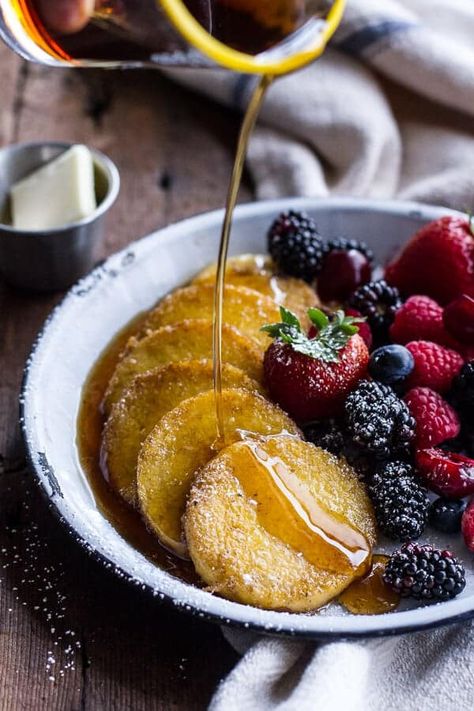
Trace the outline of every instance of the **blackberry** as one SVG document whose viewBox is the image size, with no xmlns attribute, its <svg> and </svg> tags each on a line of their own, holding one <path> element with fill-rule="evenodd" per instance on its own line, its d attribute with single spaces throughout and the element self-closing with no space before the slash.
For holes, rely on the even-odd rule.
<svg viewBox="0 0 474 711">
<path fill-rule="evenodd" d="M 367 482 L 369 481 L 374 471 L 374 463 L 372 459 L 364 454 L 352 443 L 346 443 L 343 454 L 349 464 L 354 470 L 360 480 Z"/>
<path fill-rule="evenodd" d="M 326 420 L 328 421 L 315 422 L 309 423 L 303 427 L 304 434 L 307 440 L 315 445 L 328 451 L 337 456 L 341 455 L 344 445 L 344 434 L 338 422 L 334 420 Z"/>
<path fill-rule="evenodd" d="M 344 251 L 356 250 L 365 256 L 368 262 L 372 265 L 374 261 L 374 255 L 372 251 L 364 242 L 353 239 L 339 238 L 338 238 L 327 241 L 327 251 L 329 252 L 337 250 Z"/>
<path fill-rule="evenodd" d="M 354 444 L 366 455 L 374 456 L 380 459 L 399 458 L 404 459 L 410 452 L 410 446 L 415 434 L 415 421 L 404 402 L 398 398 L 392 388 L 376 381 L 362 380 L 348 396 L 344 404 L 347 431 Z"/>
<path fill-rule="evenodd" d="M 440 497 L 431 503 L 428 518 L 430 524 L 437 530 L 444 533 L 458 533 L 461 529 L 461 523 L 462 515 L 466 506 L 465 500 L 451 500 Z"/>
<path fill-rule="evenodd" d="M 291 210 L 280 214 L 272 224 L 268 233 L 268 250 L 273 260 L 280 270 L 285 274 L 303 279 L 308 282 L 312 282 L 321 268 L 324 258 L 327 253 L 327 245 L 322 240 L 318 233 L 315 221 L 304 213 Z"/>
<path fill-rule="evenodd" d="M 474 360 L 470 360 L 464 364 L 459 374 L 454 378 L 452 388 L 448 398 L 460 415 L 463 421 L 473 425 L 474 423 Z"/>
<path fill-rule="evenodd" d="M 349 300 L 349 305 L 360 312 L 365 316 L 378 343 L 382 343 L 388 340 L 388 329 L 393 322 L 397 310 L 401 307 L 402 303 L 398 289 L 392 286 L 389 286 L 385 280 L 381 279 L 367 283 L 357 289 L 352 295 Z"/>
<path fill-rule="evenodd" d="M 448 551 L 435 549 L 429 545 L 420 546 L 414 543 L 407 543 L 398 551 L 392 554 L 383 575 L 384 580 L 391 588 L 400 593 L 402 597 L 411 597 L 415 599 L 432 602 L 445 601 L 453 598 L 463 591 L 465 584 L 465 571 L 461 563 Z"/>
<path fill-rule="evenodd" d="M 429 503 L 426 489 L 420 485 L 410 464 L 399 461 L 392 461 L 381 465 L 373 476 L 368 487 L 368 492 L 373 504 L 377 521 L 380 528 L 388 537 L 394 540 L 406 541 L 419 538 L 425 527 L 428 515 Z"/>
</svg>

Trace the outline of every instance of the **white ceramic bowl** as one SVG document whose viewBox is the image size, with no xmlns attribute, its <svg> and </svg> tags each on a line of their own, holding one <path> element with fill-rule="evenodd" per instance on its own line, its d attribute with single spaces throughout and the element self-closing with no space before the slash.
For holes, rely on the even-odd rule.
<svg viewBox="0 0 474 711">
<path fill-rule="evenodd" d="M 440 538 L 430 530 L 425 537 L 436 544 L 447 545 L 464 560 L 469 582 L 463 594 L 451 602 L 400 610 L 396 613 L 374 616 L 354 616 L 345 614 L 334 604 L 317 614 L 307 615 L 262 610 L 225 600 L 183 582 L 157 567 L 125 541 L 98 509 L 87 480 L 79 464 L 75 442 L 76 420 L 82 387 L 92 365 L 116 332 L 139 312 L 152 306 L 156 300 L 178 285 L 186 282 L 200 269 L 215 259 L 223 213 L 219 211 L 201 215 L 171 226 L 130 245 L 127 249 L 113 256 L 74 287 L 50 316 L 38 338 L 26 367 L 22 401 L 22 425 L 33 468 L 48 498 L 78 540 L 106 564 L 160 598 L 169 600 L 179 608 L 219 621 L 269 632 L 318 638 L 392 634 L 444 624 L 474 615 L 474 580 L 472 560 L 457 536 Z M 332 200 L 286 199 L 241 206 L 236 212 L 231 244 L 231 254 L 266 251 L 266 232 L 271 221 L 281 210 L 290 208 L 303 209 L 315 217 L 322 234 L 327 237 L 344 236 L 365 240 L 374 251 L 378 260 L 383 263 L 423 224 L 450 211 L 417 204 L 338 199 Z"/>
</svg>

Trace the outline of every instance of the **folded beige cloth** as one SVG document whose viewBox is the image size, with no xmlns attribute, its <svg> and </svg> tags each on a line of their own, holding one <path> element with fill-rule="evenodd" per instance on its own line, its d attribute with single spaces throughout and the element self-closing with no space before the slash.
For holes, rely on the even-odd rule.
<svg viewBox="0 0 474 711">
<path fill-rule="evenodd" d="M 242 652 L 250 645 L 249 649 L 234 669 L 218 688 L 210 705 L 209 711 L 469 711 L 473 708 L 474 638 L 472 622 L 443 628 L 433 632 L 424 632 L 399 637 L 353 642 L 333 642 L 319 645 L 273 638 L 263 638 L 256 642 L 248 633 L 231 631 L 229 640 Z"/>
<path fill-rule="evenodd" d="M 249 151 L 248 166 L 253 177 L 259 199 L 289 195 L 316 196 L 348 194 L 362 197 L 414 199 L 468 210 L 473 206 L 474 186 L 474 1 L 463 0 L 349 0 L 346 16 L 329 50 L 314 64 L 296 74 L 279 79 L 270 89 Z M 171 74 L 182 83 L 240 111 L 247 102 L 256 78 L 217 71 L 174 70 Z"/>
</svg>

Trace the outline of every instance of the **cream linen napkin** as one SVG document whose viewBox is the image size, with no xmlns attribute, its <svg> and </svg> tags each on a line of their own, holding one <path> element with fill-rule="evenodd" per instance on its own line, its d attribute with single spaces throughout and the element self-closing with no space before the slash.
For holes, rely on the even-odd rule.
<svg viewBox="0 0 474 711">
<path fill-rule="evenodd" d="M 469 0 L 349 0 L 344 21 L 329 49 L 320 60 L 302 71 L 277 81 L 271 88 L 262 111 L 261 120 L 250 145 L 248 164 L 259 199 L 291 195 L 324 197 L 330 194 L 348 194 L 361 197 L 414 199 L 464 209 L 472 208 L 474 192 L 474 1 Z M 256 78 L 221 71 L 171 70 L 170 74 L 180 82 L 229 106 L 243 110 Z"/>
<path fill-rule="evenodd" d="M 467 210 L 474 206 L 474 0 L 352 0 L 330 50 L 316 63 L 295 75 L 278 80 L 271 88 L 249 151 L 248 164 L 259 199 L 295 195 L 322 197 L 341 194 L 377 198 L 398 198 L 419 200 Z M 218 689 L 210 705 L 211 711 L 342 711 L 466 711 L 474 706 L 474 639 L 471 623 L 395 638 L 353 642 L 339 642 L 317 645 L 225 631 L 227 638 L 245 656 Z M 256 79 L 222 72 L 186 72 L 173 72 L 174 78 L 222 103 L 241 110 L 245 105 Z"/>
<path fill-rule="evenodd" d="M 439 629 L 435 632 L 424 632 L 394 638 L 376 639 L 358 642 L 336 642 L 317 645 L 274 638 L 262 638 L 254 643 L 248 633 L 223 632 L 240 652 L 251 646 L 234 669 L 218 688 L 210 705 L 209 711 L 469 711 L 473 708 L 474 642 L 473 627 L 471 622 Z"/>
</svg>

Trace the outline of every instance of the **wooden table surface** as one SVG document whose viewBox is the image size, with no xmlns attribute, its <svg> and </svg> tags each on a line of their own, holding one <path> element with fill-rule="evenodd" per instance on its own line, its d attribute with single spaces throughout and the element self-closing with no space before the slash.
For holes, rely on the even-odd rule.
<svg viewBox="0 0 474 711">
<path fill-rule="evenodd" d="M 188 617 L 158 603 L 105 570 L 78 547 L 49 510 L 26 463 L 18 425 L 18 395 L 24 364 L 38 330 L 62 294 L 43 296 L 17 292 L 0 283 L 0 709 L 5 711 L 49 709 L 106 710 L 204 709 L 220 679 L 232 668 L 238 658 L 222 638 L 219 627 Z M 109 217 L 103 257 L 150 231 L 187 216 L 223 205 L 239 117 L 179 88 L 152 72 L 107 73 L 52 70 L 26 64 L 0 45 L 0 145 L 21 141 L 53 139 L 82 142 L 106 152 L 118 165 L 122 180 L 121 194 Z M 252 195 L 245 185 L 241 197 L 248 200 Z"/>
</svg>

